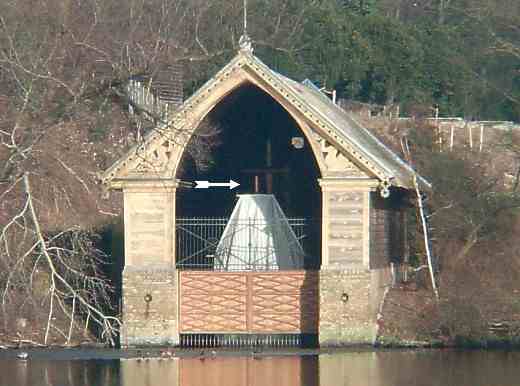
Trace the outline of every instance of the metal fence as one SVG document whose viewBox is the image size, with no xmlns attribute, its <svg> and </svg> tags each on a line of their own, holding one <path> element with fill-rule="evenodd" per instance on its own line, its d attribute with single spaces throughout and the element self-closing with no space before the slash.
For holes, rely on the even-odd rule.
<svg viewBox="0 0 520 386">
<path fill-rule="evenodd" d="M 213 348 L 226 347 L 240 349 L 282 348 L 306 348 L 317 347 L 318 343 L 318 337 L 314 334 L 180 334 L 180 346 L 184 348 Z"/>
<path fill-rule="evenodd" d="M 280 252 L 274 250 L 273 241 L 268 238 L 285 237 L 287 240 L 284 259 L 298 258 L 300 263 L 303 258 L 303 264 L 300 268 L 308 267 L 314 259 L 310 229 L 314 221 L 306 218 L 285 218 L 273 223 L 262 220 L 252 220 L 228 223 L 229 218 L 176 218 L 176 268 L 185 269 L 229 271 L 257 271 L 285 269 L 274 261 Z"/>
</svg>

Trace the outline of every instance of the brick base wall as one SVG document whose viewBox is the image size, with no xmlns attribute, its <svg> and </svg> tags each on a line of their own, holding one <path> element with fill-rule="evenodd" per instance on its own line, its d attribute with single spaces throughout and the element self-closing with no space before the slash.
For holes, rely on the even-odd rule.
<svg viewBox="0 0 520 386">
<path fill-rule="evenodd" d="M 136 267 L 126 266 L 123 272 L 123 323 L 121 337 L 121 347 L 145 345 L 179 345 L 179 339 L 177 321 L 177 274 L 175 269 L 166 267 Z"/>
<path fill-rule="evenodd" d="M 375 317 L 381 298 L 377 289 L 383 281 L 372 271 L 364 269 L 320 270 L 319 292 L 320 296 L 319 341 L 321 347 L 360 344 L 371 344 L 374 338 L 375 328 Z M 121 336 L 121 347 L 148 345 L 179 345 L 179 338 L 177 320 L 177 271 L 172 268 L 139 268 L 130 266 L 125 268 L 123 275 L 123 324 Z M 344 302 L 343 293 L 349 298 Z"/>
<path fill-rule="evenodd" d="M 370 289 L 371 285 L 371 271 L 363 269 L 347 269 L 343 270 L 321 270 L 320 275 L 320 308 L 319 339 L 320 347 L 359 344 L 372 344 L 375 331 L 375 316 L 372 311 L 374 307 L 371 303 Z M 342 299 L 344 293 L 348 296 L 348 300 Z"/>
</svg>

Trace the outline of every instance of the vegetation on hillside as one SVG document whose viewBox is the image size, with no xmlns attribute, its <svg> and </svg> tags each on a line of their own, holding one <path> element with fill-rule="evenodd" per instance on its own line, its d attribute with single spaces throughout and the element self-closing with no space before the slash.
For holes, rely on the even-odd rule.
<svg viewBox="0 0 520 386">
<path fill-rule="evenodd" d="M 381 335 L 381 343 L 400 344 L 404 342 L 434 342 L 451 345 L 473 345 L 481 347 L 488 345 L 517 345 L 520 341 L 520 305 L 518 301 L 520 272 L 519 244 L 516 236 L 520 222 L 519 162 L 516 133 L 499 134 L 482 149 L 457 146 L 450 150 L 449 146 L 440 146 L 437 128 L 430 123 L 415 122 L 406 137 L 417 168 L 433 185 L 433 191 L 426 196 L 426 203 L 429 209 L 428 219 L 431 230 L 431 244 L 438 262 L 436 276 L 441 291 L 440 302 L 434 299 L 427 270 L 418 268 L 425 265 L 425 252 L 420 227 L 409 226 L 409 240 L 415 240 L 410 249 L 413 281 L 390 291 L 383 313 L 386 322 Z M 410 224 L 419 221 L 411 210 Z"/>
</svg>

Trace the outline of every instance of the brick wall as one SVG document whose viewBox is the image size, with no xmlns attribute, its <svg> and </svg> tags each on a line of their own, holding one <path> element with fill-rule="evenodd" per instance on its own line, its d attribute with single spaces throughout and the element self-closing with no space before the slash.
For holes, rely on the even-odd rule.
<svg viewBox="0 0 520 386">
<path fill-rule="evenodd" d="M 175 269 L 163 267 L 151 267 L 141 268 L 127 266 L 123 273 L 123 328 L 121 336 L 121 346 L 126 347 L 140 345 L 173 345 L 178 344 L 177 321 L 177 291 L 176 287 L 177 275 Z M 151 295 L 151 298 L 146 299 L 147 295 Z"/>
<path fill-rule="evenodd" d="M 321 270 L 320 275 L 320 307 L 319 340 L 321 346 L 338 346 L 352 344 L 366 344 L 372 342 L 374 330 L 374 318 L 371 313 L 370 298 L 371 272 L 367 270 L 345 269 L 343 270 Z M 345 303 L 342 298 L 343 293 L 349 297 Z"/>
</svg>

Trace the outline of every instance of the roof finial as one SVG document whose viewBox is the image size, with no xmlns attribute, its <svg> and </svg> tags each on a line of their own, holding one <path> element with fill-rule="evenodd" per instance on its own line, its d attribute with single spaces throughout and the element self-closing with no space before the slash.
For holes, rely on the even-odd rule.
<svg viewBox="0 0 520 386">
<path fill-rule="evenodd" d="M 252 42 L 251 38 L 248 36 L 247 31 L 247 0 L 244 0 L 243 13 L 244 18 L 243 25 L 243 33 L 239 40 L 239 46 L 242 51 L 252 52 L 253 51 Z"/>
<path fill-rule="evenodd" d="M 247 0 L 244 0 L 243 12 L 244 18 L 243 29 L 244 35 L 247 35 Z"/>
</svg>

